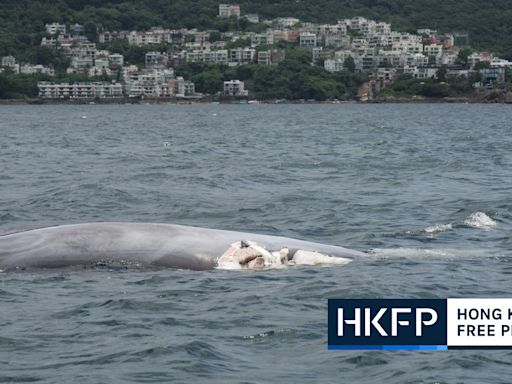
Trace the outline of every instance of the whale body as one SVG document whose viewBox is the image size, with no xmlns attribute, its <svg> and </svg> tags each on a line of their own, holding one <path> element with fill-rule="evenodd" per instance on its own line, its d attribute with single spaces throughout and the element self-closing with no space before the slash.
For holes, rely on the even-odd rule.
<svg viewBox="0 0 512 384">
<path fill-rule="evenodd" d="M 291 260 L 295 254 L 313 253 L 336 258 L 351 259 L 364 255 L 364 253 L 336 246 L 327 245 L 283 237 L 169 224 L 147 223 L 84 223 L 49 227 L 8 234 L 0 237 L 0 271 L 46 268 L 59 268 L 77 266 L 109 265 L 118 263 L 129 266 L 146 267 L 164 267 L 197 270 L 207 270 L 219 267 L 219 261 L 232 244 L 238 242 L 243 245 L 245 241 L 253 243 L 271 252 L 285 249 Z"/>
</svg>

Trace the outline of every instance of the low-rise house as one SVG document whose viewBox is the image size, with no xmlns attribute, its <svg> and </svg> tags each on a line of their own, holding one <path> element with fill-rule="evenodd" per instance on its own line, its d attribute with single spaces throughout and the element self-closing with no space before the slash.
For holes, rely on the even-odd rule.
<svg viewBox="0 0 512 384">
<path fill-rule="evenodd" d="M 51 37 L 52 38 L 42 37 L 42 40 L 40 45 L 43 46 L 54 48 L 58 47 L 57 46 L 57 41 L 55 38 Z"/>
<path fill-rule="evenodd" d="M 228 81 L 224 82 L 223 92 L 225 96 L 247 96 L 248 92 L 245 88 L 244 82 L 239 80 L 232 80 Z"/>
<path fill-rule="evenodd" d="M 428 56 L 432 56 L 441 57 L 441 56 L 443 52 L 443 45 L 439 44 L 427 44 L 429 45 L 424 45 L 423 49 L 423 53 Z"/>
<path fill-rule="evenodd" d="M 424 29 L 417 29 L 417 34 L 420 35 L 432 36 L 436 34 L 438 32 L 435 30 L 427 28 L 422 28 Z"/>
<path fill-rule="evenodd" d="M 123 89 L 122 85 L 118 83 L 98 82 L 66 83 L 38 82 L 39 93 L 39 97 L 44 98 L 60 99 L 67 98 L 115 98 L 123 96 Z"/>
<path fill-rule="evenodd" d="M 346 49 L 350 48 L 350 37 L 346 36 L 342 36 L 341 34 L 325 34 L 323 38 L 324 40 L 324 45 L 331 48 L 338 49 Z"/>
<path fill-rule="evenodd" d="M 301 48 L 307 48 L 311 49 L 316 47 L 317 45 L 317 38 L 316 34 L 308 32 L 301 32 L 300 35 L 299 40 L 299 44 Z"/>
<path fill-rule="evenodd" d="M 494 57 L 492 53 L 486 52 L 483 52 L 479 53 L 474 53 L 468 56 L 467 61 L 467 62 L 470 67 L 470 68 L 474 68 L 477 63 L 482 62 L 486 62 L 490 63 L 491 61 Z"/>
<path fill-rule="evenodd" d="M 98 39 L 99 43 L 107 43 L 120 39 L 128 39 L 130 32 L 126 31 L 111 31 L 113 32 L 107 31 L 103 31 L 105 32 L 101 32 L 98 36 Z"/>
<path fill-rule="evenodd" d="M 299 23 L 300 23 L 300 19 L 291 17 L 279 17 L 275 19 L 275 21 L 276 27 L 287 28 L 293 27 L 295 25 Z"/>
<path fill-rule="evenodd" d="M 437 76 L 439 68 L 431 67 L 418 67 L 417 78 L 424 79 L 430 78 L 431 79 L 437 79 Z"/>
<path fill-rule="evenodd" d="M 47 33 L 52 35 L 59 34 L 65 34 L 66 32 L 66 25 L 55 22 L 54 23 L 48 24 L 45 25 L 46 31 Z"/>
<path fill-rule="evenodd" d="M 188 63 L 199 62 L 203 62 L 228 65 L 228 51 L 226 50 L 204 51 L 200 50 L 198 51 L 186 52 L 186 60 Z"/>
<path fill-rule="evenodd" d="M 344 60 L 338 59 L 328 59 L 324 61 L 324 69 L 330 72 L 336 72 L 344 70 Z"/>
<path fill-rule="evenodd" d="M 300 36 L 300 32 L 296 30 L 289 30 L 284 32 L 286 33 L 285 37 L 285 41 L 289 43 L 295 43 L 299 42 Z"/>
<path fill-rule="evenodd" d="M 490 67 L 512 67 L 512 62 L 511 62 L 507 60 L 495 57 L 491 59 L 489 63 L 490 63 Z"/>
<path fill-rule="evenodd" d="M 452 77 L 457 78 L 462 77 L 467 78 L 471 75 L 475 73 L 476 72 L 465 68 L 461 68 L 455 67 L 457 68 L 448 68 L 446 74 L 447 77 Z"/>
<path fill-rule="evenodd" d="M 159 27 L 155 27 L 147 31 L 132 31 L 128 33 L 126 37 L 130 45 L 140 46 L 153 44 L 172 43 L 174 31 L 168 29 L 164 29 Z M 100 35 L 100 43 L 102 39 Z M 106 38 L 104 35 L 103 40 Z"/>
<path fill-rule="evenodd" d="M 52 68 L 41 65 L 23 64 L 20 68 L 20 73 L 27 74 L 37 74 L 35 73 L 45 74 L 50 76 L 54 76 L 56 71 Z"/>
<path fill-rule="evenodd" d="M 124 64 L 124 56 L 121 54 L 116 53 L 108 55 L 109 66 L 112 68 L 119 68 L 123 66 Z"/>
<path fill-rule="evenodd" d="M 247 14 L 243 16 L 250 22 L 253 23 L 259 23 L 259 16 L 256 14 Z"/>
<path fill-rule="evenodd" d="M 218 16 L 220 17 L 227 18 L 233 16 L 237 18 L 240 18 L 240 6 L 237 4 L 219 4 L 219 9 Z"/>
<path fill-rule="evenodd" d="M 405 55 L 405 66 L 414 67 L 421 67 L 429 65 L 429 61 L 428 57 L 420 53 L 416 53 L 418 54 L 409 54 Z"/>
<path fill-rule="evenodd" d="M 453 46 L 461 48 L 461 47 L 465 47 L 469 46 L 469 35 L 466 33 L 454 33 L 453 36 Z"/>
<path fill-rule="evenodd" d="M 320 59 L 321 54 L 323 50 L 323 47 L 316 47 L 312 48 L 312 63 L 317 63 Z"/>
<path fill-rule="evenodd" d="M 15 66 L 16 65 L 16 61 L 15 57 L 10 55 L 11 56 L 3 56 L 1 62 L 1 66 L 3 67 L 7 67 L 11 68 Z"/>
<path fill-rule="evenodd" d="M 444 50 L 441 57 L 440 64 L 443 65 L 453 65 L 457 62 L 458 56 L 458 51 L 450 50 Z"/>
<path fill-rule="evenodd" d="M 394 68 L 385 68 L 379 67 L 373 75 L 374 79 L 384 81 L 393 81 L 397 74 L 397 70 Z"/>
<path fill-rule="evenodd" d="M 271 63 L 271 54 L 270 50 L 266 51 L 259 51 L 257 54 L 257 63 L 261 65 L 270 65 Z"/>
<path fill-rule="evenodd" d="M 150 51 L 152 52 L 147 52 L 145 55 L 145 67 L 147 68 L 151 68 L 160 69 L 167 68 L 168 64 L 168 54 L 164 52 Z"/>
<path fill-rule="evenodd" d="M 85 29 L 83 25 L 76 23 L 75 24 L 70 26 L 70 30 L 73 35 L 80 35 L 84 33 Z"/>
<path fill-rule="evenodd" d="M 67 68 L 67 73 L 71 74 L 72 73 L 84 73 L 88 72 L 88 70 L 94 66 L 94 59 L 90 57 L 86 57 L 74 56 L 71 59 L 71 66 Z"/>
<path fill-rule="evenodd" d="M 251 34 L 251 47 L 255 47 L 259 45 L 270 45 L 274 44 L 274 35 L 272 31 L 268 31 L 265 33 L 258 34 L 256 33 Z"/>
<path fill-rule="evenodd" d="M 503 67 L 491 67 L 493 68 L 489 68 L 481 69 L 480 71 L 481 81 L 483 85 L 491 85 L 503 83 L 505 82 L 505 68 Z"/>
<path fill-rule="evenodd" d="M 229 63 L 231 65 L 235 65 L 244 64 L 252 62 L 254 62 L 256 54 L 256 50 L 252 48 L 246 48 L 248 47 L 244 48 L 235 48 L 230 50 Z"/>
</svg>

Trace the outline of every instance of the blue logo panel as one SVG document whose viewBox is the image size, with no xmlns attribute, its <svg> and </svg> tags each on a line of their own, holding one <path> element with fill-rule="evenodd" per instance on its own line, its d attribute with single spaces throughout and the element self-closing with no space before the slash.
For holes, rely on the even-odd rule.
<svg viewBox="0 0 512 384">
<path fill-rule="evenodd" d="M 340 349 L 351 350 L 360 349 L 383 350 L 447 350 L 447 300 L 441 299 L 328 299 L 328 343 L 329 349 Z"/>
</svg>

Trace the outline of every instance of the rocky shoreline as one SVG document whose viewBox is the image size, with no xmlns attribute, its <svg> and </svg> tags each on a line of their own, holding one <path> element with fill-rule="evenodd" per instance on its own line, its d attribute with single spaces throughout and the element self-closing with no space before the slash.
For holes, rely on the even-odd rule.
<svg viewBox="0 0 512 384">
<path fill-rule="evenodd" d="M 41 98 L 19 99 L 0 99 L 0 105 L 52 105 L 61 104 L 68 105 L 123 104 L 446 104 L 444 103 L 483 104 L 495 103 L 504 104 L 512 104 L 512 93 L 491 98 L 485 97 L 462 97 L 428 98 L 419 97 L 413 98 L 387 97 L 376 98 L 369 100 L 330 100 L 326 101 L 304 100 L 261 100 L 242 98 L 213 98 L 209 97 L 188 99 L 178 98 L 146 98 L 142 99 L 124 98 L 85 99 L 45 99 Z"/>
</svg>

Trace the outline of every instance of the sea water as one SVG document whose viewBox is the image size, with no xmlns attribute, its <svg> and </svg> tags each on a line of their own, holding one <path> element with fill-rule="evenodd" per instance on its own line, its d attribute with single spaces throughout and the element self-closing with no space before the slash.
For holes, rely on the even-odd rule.
<svg viewBox="0 0 512 384">
<path fill-rule="evenodd" d="M 219 271 L 97 269 L 0 273 L 0 382 L 99 383 L 151 382 L 275 383 L 401 383 L 508 382 L 512 374 L 511 351 L 443 351 L 423 352 L 327 351 L 327 298 L 397 298 L 512 297 L 512 107 L 505 105 L 356 105 L 197 105 L 111 105 L 0 106 L 0 233 L 58 224 L 103 221 L 164 222 L 287 236 L 348 247 L 366 252 L 367 256 L 345 265 L 326 267 L 295 267 L 264 271 Z"/>
</svg>

